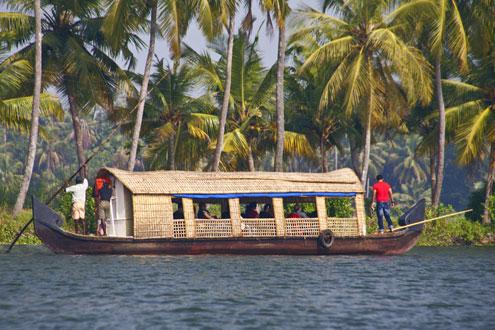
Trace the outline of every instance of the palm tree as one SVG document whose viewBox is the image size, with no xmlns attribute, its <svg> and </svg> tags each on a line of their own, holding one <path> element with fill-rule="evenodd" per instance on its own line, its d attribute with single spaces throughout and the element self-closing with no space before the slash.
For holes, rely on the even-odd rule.
<svg viewBox="0 0 495 330">
<path fill-rule="evenodd" d="M 435 112 L 434 104 L 431 104 L 425 107 L 421 106 L 415 107 L 408 118 L 407 126 L 409 127 L 411 133 L 420 135 L 421 140 L 416 147 L 415 153 L 417 156 L 428 157 L 428 168 L 431 194 L 430 195 L 432 205 L 434 200 L 433 196 L 436 186 L 436 166 L 437 154 L 436 150 L 438 146 L 437 140 L 438 134 L 438 130 L 437 123 L 434 119 L 431 114 Z"/>
<path fill-rule="evenodd" d="M 371 133 L 374 118 L 379 117 L 391 109 L 407 109 L 418 101 L 428 103 L 432 94 L 429 65 L 418 49 L 408 45 L 401 37 L 407 26 L 400 20 L 404 7 L 393 8 L 394 1 L 364 1 L 353 0 L 345 2 L 335 1 L 326 1 L 324 9 L 330 8 L 337 16 L 314 10 L 306 10 L 303 14 L 315 23 L 299 31 L 295 37 L 322 36 L 321 42 L 308 58 L 300 71 L 315 67 L 319 68 L 338 64 L 336 69 L 327 81 L 319 104 L 322 109 L 339 96 L 343 95 L 343 104 L 347 113 L 358 112 L 363 124 L 364 147 L 361 179 L 363 186 L 367 178 L 370 159 Z M 384 13 L 390 9 L 394 9 L 386 17 Z"/>
<path fill-rule="evenodd" d="M 27 60 L 17 60 L 12 62 L 1 56 L 2 52 L 0 49 L 0 124 L 7 130 L 15 130 L 22 133 L 27 133 L 30 128 L 33 98 L 27 91 L 33 87 L 28 83 L 32 79 L 31 72 L 31 66 Z M 40 93 L 40 107 L 41 115 L 45 117 L 54 117 L 59 121 L 63 116 L 63 111 L 57 97 L 47 93 Z"/>
<path fill-rule="evenodd" d="M 453 105 L 446 110 L 447 127 L 455 132 L 455 138 L 461 164 L 468 164 L 488 156 L 488 170 L 486 182 L 485 201 L 485 207 L 483 217 L 483 223 L 488 224 L 490 220 L 488 205 L 488 201 L 493 189 L 493 182 L 495 177 L 495 63 L 492 56 L 479 61 L 471 74 L 469 74 L 466 82 L 454 80 L 443 80 L 444 87 L 451 96 Z"/>
<path fill-rule="evenodd" d="M 31 118 L 31 125 L 25 170 L 22 185 L 14 207 L 13 213 L 15 217 L 21 210 L 24 204 L 31 179 L 35 159 L 38 136 L 40 108 L 40 102 L 42 70 L 42 46 L 41 17 L 41 0 L 34 0 L 35 26 L 35 77 L 33 95 L 33 100 Z"/>
<path fill-rule="evenodd" d="M 182 39 L 187 32 L 190 21 L 196 15 L 200 26 L 206 34 L 210 37 L 217 32 L 214 10 L 218 5 L 207 0 L 190 0 L 186 1 L 170 0 L 125 1 L 121 0 L 107 0 L 111 3 L 104 25 L 105 34 L 111 39 L 114 52 L 127 48 L 127 42 L 131 36 L 137 40 L 136 33 L 140 31 L 147 23 L 139 17 L 146 17 L 151 10 L 148 52 L 138 100 L 136 118 L 134 125 L 128 166 L 128 170 L 133 170 L 135 165 L 141 129 L 153 59 L 156 39 L 158 31 L 168 42 L 174 63 L 173 70 L 177 69 L 180 64 Z"/>
<path fill-rule="evenodd" d="M 223 88 L 223 95 L 217 139 L 213 161 L 212 168 L 213 171 L 219 171 L 221 156 L 224 145 L 224 138 L 226 122 L 229 108 L 230 95 L 232 75 L 232 63 L 235 28 L 235 15 L 237 8 L 237 0 L 223 0 L 220 9 L 221 16 L 219 16 L 222 22 L 227 23 L 228 20 L 227 34 L 228 33 L 226 61 L 226 71 L 225 82 Z"/>
<path fill-rule="evenodd" d="M 404 142 L 399 150 L 397 150 L 399 153 L 398 162 L 393 171 L 394 177 L 404 184 L 409 184 L 420 183 L 425 181 L 427 177 L 424 163 L 418 159 L 415 151 L 417 148 L 419 137 L 415 135 L 409 135 L 402 138 Z"/>
<path fill-rule="evenodd" d="M 275 159 L 275 171 L 279 172 L 283 171 L 283 161 L 285 129 L 284 108 L 284 81 L 285 63 L 286 41 L 285 28 L 286 30 L 286 18 L 290 12 L 290 8 L 287 0 L 262 0 L 262 8 L 270 14 L 270 13 L 274 16 L 278 29 L 278 37 L 276 82 L 276 115 L 277 133 Z"/>
<path fill-rule="evenodd" d="M 431 0 L 431 6 L 428 6 L 424 17 L 425 27 L 430 36 L 431 44 L 431 53 L 434 58 L 436 99 L 439 112 L 436 181 L 436 185 L 435 189 L 432 193 L 433 199 L 433 206 L 437 207 L 439 205 L 441 194 L 444 175 L 445 155 L 445 136 L 446 120 L 445 105 L 442 87 L 442 59 L 444 54 L 448 49 L 451 55 L 459 61 L 461 70 L 465 72 L 468 66 L 468 40 L 461 15 L 456 0 Z M 413 2 L 421 2 L 417 0 Z"/>
<path fill-rule="evenodd" d="M 226 120 L 228 130 L 225 134 L 224 147 L 225 156 L 222 163 L 224 168 L 235 169 L 242 168 L 244 164 L 250 171 L 254 171 L 256 167 L 256 156 L 262 155 L 271 149 L 276 138 L 276 128 L 271 124 L 273 115 L 272 96 L 276 78 L 275 79 L 276 65 L 267 71 L 262 65 L 257 48 L 258 37 L 251 43 L 247 33 L 241 31 L 234 37 L 233 52 L 231 110 Z M 193 52 L 191 56 L 203 81 L 204 86 L 214 95 L 219 103 L 224 88 L 226 61 L 226 52 L 223 41 L 220 39 L 209 46 L 221 57 L 216 64 L 208 53 L 200 54 Z M 303 134 L 287 131 L 284 139 L 286 143 L 285 150 L 291 150 L 293 154 L 308 156 L 312 150 L 306 138 Z M 216 146 L 217 141 L 212 141 L 212 146 Z"/>
<path fill-rule="evenodd" d="M 153 87 L 147 106 L 144 126 L 145 136 L 150 137 L 151 143 L 145 150 L 145 157 L 149 162 L 151 168 L 156 169 L 166 168 L 172 170 L 178 168 L 183 169 L 196 170 L 199 163 L 206 155 L 211 136 L 216 133 L 218 125 L 218 118 L 213 114 L 214 106 L 203 97 L 195 98 L 191 96 L 197 81 L 195 73 L 187 64 L 174 64 L 175 69 L 165 65 L 163 59 L 155 63 L 155 72 L 150 80 Z"/>
<path fill-rule="evenodd" d="M 147 55 L 143 78 L 140 91 L 135 122 L 132 137 L 132 141 L 128 165 L 128 170 L 133 171 L 134 169 L 138 146 L 142 121 L 145 103 L 148 92 L 148 85 L 151 71 L 151 67 L 154 54 L 157 29 L 157 15 L 158 5 L 156 1 L 152 1 L 151 6 L 150 37 L 149 38 L 148 53 Z"/>
<path fill-rule="evenodd" d="M 53 117 L 60 121 L 63 117 L 63 111 L 57 98 L 47 93 L 38 93 L 38 97 L 29 95 L 28 90 L 34 88 L 29 84 L 32 77 L 32 68 L 27 60 L 17 60 L 11 61 L 0 56 L 0 123 L 6 129 L 13 129 L 24 133 L 30 130 L 30 140 L 24 175 L 22 182 L 21 189 L 14 208 L 14 215 L 17 215 L 23 206 L 31 178 L 35 155 L 30 154 L 36 151 L 36 145 L 38 133 L 38 119 L 40 114 L 45 117 Z M 35 78 L 35 88 L 39 87 L 38 77 Z M 37 110 L 33 109 L 33 106 L 37 106 Z M 2 51 L 0 48 L 0 55 Z"/>
<path fill-rule="evenodd" d="M 81 111 L 93 108 L 97 103 L 107 110 L 111 110 L 113 106 L 113 97 L 115 93 L 117 75 L 123 75 L 118 65 L 106 54 L 109 44 L 101 32 L 102 20 L 100 15 L 101 3 L 93 0 L 79 0 L 67 2 L 49 0 L 43 2 L 44 14 L 42 18 L 42 32 L 44 36 L 42 43 L 44 81 L 48 84 L 55 86 L 58 92 L 66 98 L 71 116 L 74 133 L 74 139 L 79 166 L 83 165 L 86 161 L 83 143 L 81 125 Z M 21 11 L 14 13 L 0 13 L 0 20 L 9 21 L 18 27 L 12 41 L 19 46 L 18 51 L 10 57 L 10 60 L 32 57 L 34 45 L 31 41 L 32 29 L 28 27 L 33 19 L 29 13 L 31 6 L 31 1 L 25 0 L 10 0 L 9 4 L 15 9 Z M 81 175 L 86 176 L 86 170 Z"/>
<path fill-rule="evenodd" d="M 325 84 L 328 73 L 325 69 L 321 70 L 311 69 L 301 73 L 300 75 L 293 74 L 289 75 L 286 83 L 288 104 L 289 104 L 287 115 L 288 115 L 287 126 L 300 127 L 311 142 L 312 145 L 318 145 L 320 152 L 320 167 L 322 172 L 329 172 L 328 153 L 332 148 L 342 148 L 340 144 L 348 130 L 347 121 L 342 114 L 338 105 L 334 104 L 327 106 L 321 111 L 319 106 L 322 90 Z M 296 63 L 296 68 L 290 68 L 290 70 L 295 72 L 302 63 L 295 57 L 293 59 Z"/>
</svg>

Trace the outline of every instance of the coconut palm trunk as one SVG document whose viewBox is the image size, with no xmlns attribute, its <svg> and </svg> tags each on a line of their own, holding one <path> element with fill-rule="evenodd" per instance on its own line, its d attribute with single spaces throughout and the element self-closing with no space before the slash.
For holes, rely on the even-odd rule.
<svg viewBox="0 0 495 330">
<path fill-rule="evenodd" d="M 433 205 L 434 195 L 435 197 L 436 179 L 436 174 L 435 159 L 436 157 L 434 149 L 430 149 L 430 154 L 429 158 L 430 162 L 429 166 L 430 172 L 431 193 L 431 199 Z"/>
<path fill-rule="evenodd" d="M 42 41 L 41 18 L 41 0 L 34 0 L 35 24 L 35 77 L 33 94 L 33 98 L 31 118 L 31 124 L 29 142 L 25 170 L 23 180 L 19 194 L 14 207 L 13 214 L 15 216 L 22 210 L 30 183 L 34 165 L 39 128 L 40 104 L 41 85 L 42 65 Z M 6 143 L 6 134 L 4 139 Z"/>
<path fill-rule="evenodd" d="M 361 182 L 364 188 L 365 187 L 368 175 L 368 171 L 370 162 L 371 137 L 371 129 L 372 111 L 371 104 L 373 104 L 373 91 L 370 91 L 370 104 L 367 115 L 365 132 L 364 147 L 363 158 L 362 162 L 363 166 L 362 167 Z"/>
<path fill-rule="evenodd" d="M 325 173 L 329 171 L 329 168 L 327 156 L 325 144 L 325 138 L 323 134 L 322 134 L 320 138 L 320 146 L 321 160 L 321 164 L 322 172 Z"/>
<path fill-rule="evenodd" d="M 176 146 L 176 135 L 174 134 L 170 136 L 169 141 L 168 156 L 169 164 L 168 166 L 170 170 L 175 170 Z"/>
<path fill-rule="evenodd" d="M 145 103 L 148 92 L 148 87 L 150 76 L 152 63 L 155 50 L 155 46 L 157 27 L 157 2 L 153 2 L 151 10 L 151 21 L 149 43 L 148 51 L 145 66 L 142 84 L 140 92 L 135 124 L 133 132 L 131 149 L 128 164 L 128 170 L 133 172 L 136 163 L 137 151 L 139 140 Z"/>
<path fill-rule="evenodd" d="M 444 172 L 445 150 L 445 133 L 446 125 L 445 110 L 445 106 L 442 87 L 441 64 L 441 58 L 437 57 L 435 65 L 435 86 L 437 94 L 437 100 L 439 112 L 439 125 L 438 148 L 437 159 L 436 182 L 434 194 L 433 193 L 434 198 L 432 203 L 434 207 L 438 207 L 440 200 L 443 182 Z"/>
<path fill-rule="evenodd" d="M 362 170 L 361 161 L 362 149 L 356 145 L 356 141 L 354 141 L 350 140 L 351 148 L 351 161 L 352 167 L 357 176 L 361 176 Z"/>
<path fill-rule="evenodd" d="M 337 170 L 338 168 L 338 150 L 337 146 L 335 146 L 334 153 L 334 169 Z"/>
<path fill-rule="evenodd" d="M 250 172 L 254 172 L 255 170 L 255 166 L 253 152 L 250 144 L 248 147 L 248 167 Z"/>
<path fill-rule="evenodd" d="M 276 117 L 277 135 L 275 159 L 275 171 L 279 172 L 283 172 L 283 163 L 284 141 L 285 132 L 284 109 L 284 80 L 285 58 L 286 43 L 285 34 L 285 21 L 283 24 L 279 24 L 278 48 L 276 81 Z"/>
<path fill-rule="evenodd" d="M 231 84 L 232 72 L 232 59 L 233 55 L 234 35 L 235 13 L 232 13 L 231 17 L 229 18 L 228 33 L 227 61 L 226 66 L 226 76 L 223 99 L 221 111 L 220 116 L 219 128 L 212 169 L 214 172 L 219 171 L 219 167 L 224 141 L 224 136 L 227 117 L 229 105 L 230 97 Z"/>
<path fill-rule="evenodd" d="M 84 152 L 83 135 L 82 136 L 81 120 L 79 114 L 79 109 L 76 100 L 75 96 L 69 94 L 68 99 L 69 105 L 69 109 L 71 116 L 73 127 L 74 135 L 74 139 L 76 147 L 76 154 L 78 159 L 79 167 L 86 163 L 86 157 Z M 84 168 L 80 174 L 83 177 L 87 177 L 86 168 Z"/>
<path fill-rule="evenodd" d="M 484 212 L 482 222 L 484 224 L 490 224 L 491 220 L 489 212 L 489 207 L 488 202 L 493 190 L 493 183 L 495 176 L 495 143 L 493 143 L 490 148 L 490 154 L 489 167 L 487 175 L 487 181 L 485 195 L 485 199 Z"/>
</svg>

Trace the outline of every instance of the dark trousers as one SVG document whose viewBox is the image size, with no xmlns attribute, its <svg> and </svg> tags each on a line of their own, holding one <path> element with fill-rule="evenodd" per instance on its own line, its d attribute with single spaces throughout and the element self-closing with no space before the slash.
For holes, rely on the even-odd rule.
<svg viewBox="0 0 495 330">
<path fill-rule="evenodd" d="M 389 228 L 393 226 L 392 221 L 390 215 L 390 204 L 387 202 L 377 202 L 376 205 L 376 209 L 378 220 L 378 225 L 380 230 L 384 230 L 383 220 L 384 216 L 386 220 Z"/>
</svg>

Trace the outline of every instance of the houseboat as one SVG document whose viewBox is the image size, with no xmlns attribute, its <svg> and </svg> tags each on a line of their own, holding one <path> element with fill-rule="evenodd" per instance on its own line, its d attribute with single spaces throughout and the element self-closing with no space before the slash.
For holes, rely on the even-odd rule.
<svg viewBox="0 0 495 330">
<path fill-rule="evenodd" d="M 107 224 L 107 236 L 80 235 L 69 232 L 62 228 L 63 221 L 57 213 L 37 200 L 33 198 L 33 217 L 37 236 L 54 252 L 68 254 L 124 254 L 129 255 L 158 254 L 232 254 L 259 255 L 266 254 L 303 255 L 360 254 L 393 255 L 405 253 L 415 245 L 423 228 L 422 224 L 410 226 L 406 229 L 382 234 L 367 234 L 363 187 L 352 169 L 342 169 L 327 173 L 218 172 L 195 172 L 173 171 L 131 172 L 112 168 L 102 168 L 96 177 L 112 180 L 114 189 L 111 201 L 111 217 Z M 401 225 L 412 224 L 424 220 L 425 201 L 421 200 L 399 218 Z M 266 205 L 269 211 L 256 218 L 246 212 L 248 205 L 259 210 Z M 210 218 L 199 216 L 198 207 L 209 207 Z M 346 213 L 334 205 L 345 205 Z"/>
</svg>

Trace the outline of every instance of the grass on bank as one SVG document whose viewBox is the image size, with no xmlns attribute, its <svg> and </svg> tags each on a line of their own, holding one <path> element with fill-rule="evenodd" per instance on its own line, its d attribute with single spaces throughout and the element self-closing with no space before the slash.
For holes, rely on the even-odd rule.
<svg viewBox="0 0 495 330">
<path fill-rule="evenodd" d="M 480 222 L 467 219 L 463 216 L 457 216 L 449 218 L 442 219 L 426 223 L 424 230 L 416 246 L 461 246 L 472 245 L 476 246 L 485 245 L 495 245 L 495 225 L 482 225 Z M 441 205 L 436 209 L 429 207 L 426 212 L 426 219 L 430 219 L 436 217 L 456 212 L 451 205 L 446 206 Z M 367 217 L 367 229 L 368 233 L 372 233 L 378 230 L 376 214 L 374 217 Z M 394 209 L 392 218 L 394 222 L 394 226 L 398 226 L 397 220 L 400 212 Z"/>
<path fill-rule="evenodd" d="M 7 244 L 11 243 L 17 234 L 20 229 L 31 219 L 32 215 L 31 210 L 23 210 L 16 218 L 12 217 L 10 212 L 0 207 L 0 244 Z M 30 225 L 18 241 L 18 244 L 40 244 L 41 242 L 35 234 L 34 231 L 34 226 Z"/>
</svg>

